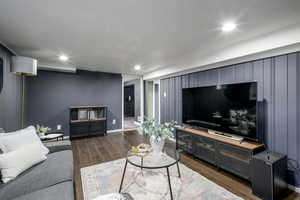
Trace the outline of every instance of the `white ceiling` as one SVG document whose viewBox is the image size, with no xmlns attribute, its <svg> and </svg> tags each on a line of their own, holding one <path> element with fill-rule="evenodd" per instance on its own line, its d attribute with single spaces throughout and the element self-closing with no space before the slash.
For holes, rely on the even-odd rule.
<svg viewBox="0 0 300 200">
<path fill-rule="evenodd" d="M 215 52 L 219 51 L 255 38 L 300 25 L 300 0 L 209 0 L 205 1 L 197 0 L 91 0 L 87 1 L 79 0 L 28 0 L 24 1 L 16 0 L 0 0 L 0 40 L 20 55 L 33 57 L 43 64 L 66 67 L 71 66 L 81 69 L 119 73 L 137 73 L 132 69 L 135 64 L 142 64 L 142 70 L 138 73 L 143 74 L 165 69 L 182 64 L 196 63 Z M 235 20 L 238 24 L 238 30 L 229 34 L 221 34 L 220 29 L 221 24 L 228 20 Z M 70 63 L 60 63 L 57 58 L 60 53 L 64 53 L 70 56 Z M 184 62 L 187 59 L 189 63 Z"/>
</svg>

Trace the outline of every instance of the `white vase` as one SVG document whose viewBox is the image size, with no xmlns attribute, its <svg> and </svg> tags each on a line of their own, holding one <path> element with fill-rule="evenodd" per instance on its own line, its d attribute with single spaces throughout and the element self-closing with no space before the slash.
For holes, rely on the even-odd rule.
<svg viewBox="0 0 300 200">
<path fill-rule="evenodd" d="M 151 136 L 150 139 L 150 143 L 154 153 L 162 153 L 163 148 L 164 146 L 165 140 L 159 137 Z"/>
</svg>

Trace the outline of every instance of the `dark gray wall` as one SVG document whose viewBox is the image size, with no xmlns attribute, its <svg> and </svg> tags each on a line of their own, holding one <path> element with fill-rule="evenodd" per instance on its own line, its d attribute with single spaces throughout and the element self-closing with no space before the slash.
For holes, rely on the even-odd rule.
<svg viewBox="0 0 300 200">
<path fill-rule="evenodd" d="M 257 80 L 258 84 L 258 99 L 267 101 L 267 113 L 265 130 L 266 144 L 270 150 L 288 155 L 289 161 L 289 183 L 298 186 L 300 185 L 300 174 L 299 170 L 300 152 L 300 62 L 300 52 L 286 55 L 278 56 L 220 68 L 173 77 L 161 80 L 161 118 L 162 122 L 174 120 L 181 122 L 182 108 L 182 99 L 181 88 L 204 86 L 226 83 L 232 83 Z M 163 92 L 167 92 L 167 98 L 163 97 Z"/>
<path fill-rule="evenodd" d="M 65 132 L 65 135 L 69 135 L 69 106 L 92 105 L 108 105 L 108 120 L 107 122 L 108 130 L 119 129 L 121 128 L 122 112 L 122 78 L 120 74 L 116 74 L 96 72 L 92 72 L 80 70 L 76 74 L 56 72 L 38 71 L 37 77 L 26 77 L 26 125 L 32 125 L 41 124 L 56 129 L 57 125 L 61 124 L 62 128 Z M 116 119 L 116 125 L 112 124 L 112 119 Z"/>
<path fill-rule="evenodd" d="M 5 129 L 5 131 L 13 131 L 21 128 L 21 96 L 22 92 L 21 87 L 21 77 L 18 75 L 14 75 L 10 73 L 11 66 L 11 58 L 12 54 L 4 47 L 0 43 L 0 56 L 3 60 L 3 64 L 4 66 L 3 71 L 4 75 L 3 80 L 3 89 L 0 95 L 0 127 Z"/>
<path fill-rule="evenodd" d="M 133 79 L 135 80 L 128 81 L 124 83 L 124 86 L 134 85 L 135 104 L 135 120 L 138 121 L 138 116 L 140 116 L 141 97 L 141 96 L 140 79 Z"/>
</svg>

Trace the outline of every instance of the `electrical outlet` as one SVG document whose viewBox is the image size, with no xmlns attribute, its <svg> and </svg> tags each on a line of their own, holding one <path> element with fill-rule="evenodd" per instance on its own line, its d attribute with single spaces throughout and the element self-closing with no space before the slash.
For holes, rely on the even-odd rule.
<svg viewBox="0 0 300 200">
<path fill-rule="evenodd" d="M 116 119 L 113 119 L 112 122 L 113 125 L 117 124 L 116 123 Z"/>
<path fill-rule="evenodd" d="M 57 125 L 57 130 L 61 130 L 61 125 Z"/>
</svg>

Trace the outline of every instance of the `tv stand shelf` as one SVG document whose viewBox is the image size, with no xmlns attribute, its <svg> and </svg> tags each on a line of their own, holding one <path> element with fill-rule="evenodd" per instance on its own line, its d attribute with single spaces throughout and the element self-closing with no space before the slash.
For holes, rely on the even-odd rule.
<svg viewBox="0 0 300 200">
<path fill-rule="evenodd" d="M 176 128 L 176 148 L 181 149 L 186 152 L 189 153 L 198 158 L 206 161 L 232 173 L 251 181 L 251 168 L 250 164 L 252 159 L 254 155 L 264 150 L 264 144 L 253 142 L 244 141 L 240 143 L 241 142 L 233 140 L 219 136 L 207 133 L 208 132 L 191 128 Z"/>
</svg>

